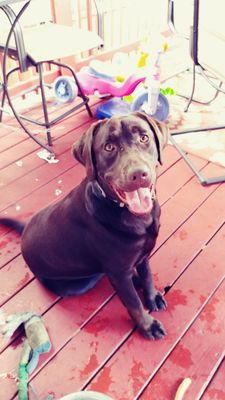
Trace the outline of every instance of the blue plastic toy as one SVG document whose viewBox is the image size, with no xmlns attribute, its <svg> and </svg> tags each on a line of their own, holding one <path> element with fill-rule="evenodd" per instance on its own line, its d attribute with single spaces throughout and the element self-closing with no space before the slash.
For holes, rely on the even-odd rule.
<svg viewBox="0 0 225 400">
<path fill-rule="evenodd" d="M 124 115 L 131 112 L 141 110 L 139 111 L 143 111 L 142 106 L 147 100 L 148 95 L 147 91 L 139 96 L 130 104 L 124 101 L 120 98 L 115 97 L 102 104 L 97 108 L 96 113 L 96 117 L 99 119 L 109 118 L 116 115 Z M 158 103 L 156 111 L 152 116 L 154 118 L 160 121 L 164 121 L 167 119 L 169 112 L 169 103 L 167 99 L 164 95 L 160 93 L 158 99 Z"/>
</svg>

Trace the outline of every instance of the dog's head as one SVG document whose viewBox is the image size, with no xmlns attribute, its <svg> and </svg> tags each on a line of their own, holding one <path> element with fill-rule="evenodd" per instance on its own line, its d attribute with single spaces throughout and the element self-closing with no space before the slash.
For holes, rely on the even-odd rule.
<svg viewBox="0 0 225 400">
<path fill-rule="evenodd" d="M 73 153 L 76 159 L 86 167 L 87 171 L 87 176 L 89 180 L 97 180 L 98 182 L 109 198 L 125 203 L 131 212 L 137 215 L 145 214 L 150 212 L 152 207 L 152 200 L 156 179 L 156 168 L 162 159 L 162 151 L 167 142 L 168 132 L 166 125 L 155 120 L 143 113 L 139 112 L 135 112 L 128 115 L 115 117 L 96 122 L 87 131 L 73 146 Z"/>
</svg>

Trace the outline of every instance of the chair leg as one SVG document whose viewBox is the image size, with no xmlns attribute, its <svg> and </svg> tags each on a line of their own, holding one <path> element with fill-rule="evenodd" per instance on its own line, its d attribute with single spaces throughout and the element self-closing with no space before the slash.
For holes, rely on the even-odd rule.
<svg viewBox="0 0 225 400">
<path fill-rule="evenodd" d="M 180 146 L 176 140 L 175 141 L 173 137 L 179 135 L 190 133 L 194 134 L 200 132 L 216 130 L 225 129 L 225 125 L 219 125 L 215 126 L 207 126 L 200 128 L 192 128 L 177 130 L 173 132 L 170 132 L 170 140 L 173 145 L 181 156 L 197 177 L 201 184 L 204 186 L 221 183 L 221 182 L 225 182 L 225 175 L 211 177 L 211 178 L 204 177 L 198 169 L 197 167 L 191 160 L 186 153 Z"/>
<path fill-rule="evenodd" d="M 192 98 L 192 102 L 193 101 L 198 104 L 205 105 L 211 105 L 211 104 L 218 96 L 220 92 L 220 91 L 218 88 L 215 93 L 211 99 L 206 101 L 202 101 L 195 99 L 197 98 Z M 176 94 L 176 95 L 187 100 L 191 99 L 190 98 L 190 96 L 187 96 L 183 94 L 179 93 Z M 220 82 L 218 87 L 221 88 L 223 84 L 222 80 L 221 82 Z"/>
<path fill-rule="evenodd" d="M 196 73 L 196 66 L 194 62 L 193 65 L 193 72 L 192 77 L 193 75 L 192 88 L 191 94 L 190 96 L 186 107 L 184 111 L 184 112 L 188 112 L 189 107 L 191 103 L 193 100 L 193 98 L 195 90 Z"/>
<path fill-rule="evenodd" d="M 203 186 L 207 186 L 212 184 L 216 184 L 220 183 L 225 182 L 225 175 L 211 177 L 209 178 L 203 176 L 200 171 L 197 167 L 191 160 L 187 155 L 182 149 L 179 145 L 173 138 L 174 134 L 171 134 L 170 136 L 170 140 L 173 145 L 184 160 L 194 173 L 197 178 L 202 185 Z"/>
<path fill-rule="evenodd" d="M 85 104 L 87 111 L 90 117 L 93 117 L 93 115 L 88 103 L 89 99 L 84 93 L 81 87 L 78 79 L 77 78 L 75 73 L 73 69 L 70 69 L 74 79 L 77 85 L 79 92 L 80 96 L 83 100 Z"/>
<path fill-rule="evenodd" d="M 199 104 L 208 105 L 210 104 L 216 99 L 220 92 L 225 93 L 225 92 L 222 87 L 223 83 L 221 80 L 218 85 L 214 84 L 210 79 L 204 72 L 203 68 L 199 65 L 198 66 L 198 70 L 200 70 L 200 73 L 205 79 L 216 91 L 214 96 L 213 97 L 213 98 L 206 102 L 196 101 L 198 100 L 194 99 L 195 86 L 196 80 L 196 65 L 197 64 L 193 63 L 193 71 L 192 78 L 193 76 L 192 85 L 192 89 L 190 97 L 180 96 L 189 99 L 188 102 L 188 103 L 184 111 L 185 112 L 187 112 L 192 101 Z"/>
<path fill-rule="evenodd" d="M 3 91 L 1 103 L 0 110 L 0 122 L 2 122 L 3 115 L 4 111 L 5 100 L 6 100 L 8 90 L 7 90 L 9 78 L 11 74 L 13 74 L 15 72 L 20 70 L 20 67 L 16 67 L 12 69 L 7 73 L 5 75 L 5 80 L 3 84 L 2 85 Z M 10 106 L 11 107 L 13 112 L 15 111 L 13 105 L 13 103 L 11 103 Z"/>
<path fill-rule="evenodd" d="M 2 86 L 2 93 L 3 91 L 2 96 L 0 108 L 0 122 L 2 122 L 3 115 L 3 111 L 5 103 L 6 96 L 4 84 Z"/>
<path fill-rule="evenodd" d="M 8 90 L 8 80 L 10 75 L 21 68 L 17 67 L 11 70 L 6 74 L 4 76 L 4 88 L 5 96 L 7 99 L 9 105 L 14 115 L 14 116 L 19 124 L 28 135 L 29 137 L 35 141 L 38 145 L 47 150 L 50 154 L 50 156 L 54 156 L 54 154 L 48 145 L 45 145 L 41 140 L 40 141 L 36 135 L 35 135 L 24 125 L 23 120 L 23 116 L 22 116 L 19 114 L 17 112 L 15 108 L 11 99 L 11 97 Z"/>
<path fill-rule="evenodd" d="M 51 135 L 50 124 L 48 114 L 46 97 L 45 92 L 43 76 L 43 67 L 42 63 L 41 63 L 37 65 L 37 71 L 39 75 L 39 84 L 41 93 L 42 105 L 44 117 L 44 124 L 46 128 L 47 140 L 49 146 L 52 146 L 52 139 Z"/>
</svg>

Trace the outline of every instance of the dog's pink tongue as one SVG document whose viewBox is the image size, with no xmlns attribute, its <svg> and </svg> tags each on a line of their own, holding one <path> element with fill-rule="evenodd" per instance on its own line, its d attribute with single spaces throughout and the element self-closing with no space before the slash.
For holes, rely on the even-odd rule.
<svg viewBox="0 0 225 400">
<path fill-rule="evenodd" d="M 130 211 L 136 214 L 144 214 L 150 212 L 153 206 L 152 197 L 151 192 L 149 188 L 139 188 L 139 189 L 132 192 L 126 192 L 126 198 L 128 205 Z"/>
</svg>

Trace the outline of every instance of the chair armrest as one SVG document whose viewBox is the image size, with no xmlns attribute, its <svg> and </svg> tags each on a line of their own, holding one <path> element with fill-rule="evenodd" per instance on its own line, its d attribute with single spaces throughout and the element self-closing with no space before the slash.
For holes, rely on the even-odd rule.
<svg viewBox="0 0 225 400">
<path fill-rule="evenodd" d="M 27 54 L 25 48 L 23 33 L 22 29 L 20 25 L 19 21 L 17 21 L 14 27 L 12 37 L 9 43 L 9 50 L 12 45 L 12 49 L 15 50 L 15 55 L 16 55 L 18 59 L 21 72 L 25 72 L 26 71 L 28 67 L 27 62 Z M 1 34 L 1 42 L 0 44 L 1 48 L 5 50 L 5 46 L 7 41 L 10 30 L 12 26 L 16 20 L 17 17 L 13 10 L 7 5 L 5 6 L 1 6 L 0 9 L 4 12 L 8 19 L 10 23 L 10 26 L 8 31 L 2 31 Z M 25 6 L 24 11 L 26 7 L 27 6 Z"/>
</svg>

